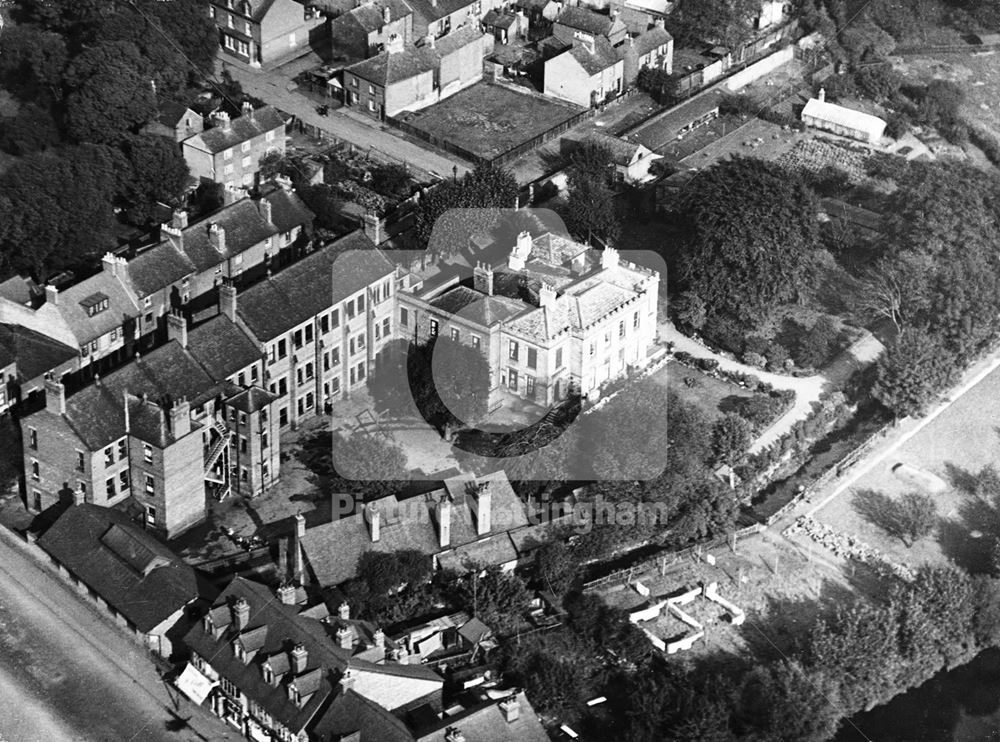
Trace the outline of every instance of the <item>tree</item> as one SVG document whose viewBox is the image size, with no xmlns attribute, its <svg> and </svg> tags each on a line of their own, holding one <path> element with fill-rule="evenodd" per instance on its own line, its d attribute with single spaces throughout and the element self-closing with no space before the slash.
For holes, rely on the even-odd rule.
<svg viewBox="0 0 1000 742">
<path fill-rule="evenodd" d="M 882 63 L 869 63 L 859 69 L 856 74 L 856 78 L 860 91 L 866 96 L 877 102 L 882 102 L 890 99 L 898 93 L 903 81 L 903 77 L 889 62 Z"/>
<path fill-rule="evenodd" d="M 545 544 L 535 551 L 534 562 L 534 579 L 542 589 L 551 590 L 557 597 L 565 594 L 573 584 L 580 570 L 580 562 L 562 540 L 554 540 Z"/>
<path fill-rule="evenodd" d="M 461 341 L 443 337 L 434 337 L 422 345 L 411 346 L 408 350 L 406 361 L 407 376 L 387 382 L 398 385 L 408 378 L 414 401 L 424 418 L 442 430 L 447 426 L 473 424 L 485 416 L 488 408 L 490 380 L 489 366 L 481 352 Z"/>
<path fill-rule="evenodd" d="M 57 145 L 60 141 L 60 133 L 57 124 L 50 111 L 32 103 L 24 103 L 15 116 L 0 119 L 0 148 L 15 155 L 23 155 Z"/>
<path fill-rule="evenodd" d="M 71 62 L 66 75 L 66 82 L 71 91 L 66 100 L 67 133 L 78 142 L 119 143 L 127 133 L 132 132 L 155 115 L 157 107 L 152 83 L 153 73 L 149 64 L 135 45 L 127 42 L 108 42 L 86 49 Z"/>
<path fill-rule="evenodd" d="M 870 21 L 865 20 L 859 23 L 853 23 L 843 27 L 838 36 L 841 47 L 848 53 L 849 60 L 853 66 L 870 59 L 885 59 L 895 50 L 895 42 L 890 35 Z"/>
<path fill-rule="evenodd" d="M 753 34 L 753 22 L 760 13 L 760 4 L 754 0 L 680 0 L 672 11 L 668 20 L 670 32 L 680 45 L 691 46 L 706 42 L 713 43 L 718 42 L 734 50 Z"/>
<path fill-rule="evenodd" d="M 606 243 L 616 239 L 620 231 L 619 219 L 616 211 L 613 191 L 605 182 L 570 173 L 568 180 L 568 197 L 562 212 L 567 227 L 573 236 L 590 244 L 595 237 Z"/>
<path fill-rule="evenodd" d="M 685 291 L 680 294 L 677 299 L 672 302 L 671 306 L 681 326 L 695 331 L 699 330 L 704 326 L 707 319 L 707 309 L 705 303 L 695 291 Z"/>
<path fill-rule="evenodd" d="M 333 231 L 339 230 L 344 221 L 343 200 L 332 187 L 326 184 L 321 183 L 317 184 L 304 186 L 298 189 L 297 193 L 305 204 L 315 215 L 315 225 L 320 228 Z"/>
<path fill-rule="evenodd" d="M 22 100 L 35 102 L 42 107 L 62 98 L 61 86 L 69 55 L 65 39 L 58 33 L 43 30 L 34 25 L 10 24 L 3 30 L 3 53 L 0 57 L 0 81 L 6 89 Z"/>
<path fill-rule="evenodd" d="M 919 416 L 941 391 L 951 383 L 956 373 L 953 355 L 946 349 L 938 338 L 919 328 L 904 328 L 896 340 L 880 358 L 877 364 L 877 377 L 872 392 L 873 396 L 898 417 Z"/>
<path fill-rule="evenodd" d="M 404 198 L 409 195 L 409 191 L 414 181 L 405 165 L 393 163 L 379 164 L 372 168 L 371 173 L 372 178 L 370 184 L 371 188 L 381 195 L 392 198 Z"/>
<path fill-rule="evenodd" d="M 123 142 L 123 148 L 130 165 L 130 178 L 126 181 L 124 198 L 129 202 L 129 218 L 134 224 L 141 225 L 147 223 L 157 202 L 178 205 L 189 178 L 189 171 L 186 162 L 174 142 L 166 138 L 152 135 L 128 135 Z"/>
<path fill-rule="evenodd" d="M 190 66 L 189 76 L 211 73 L 218 48 L 218 33 L 214 22 L 205 12 L 203 3 L 199 0 L 173 0 L 169 3 L 164 3 L 159 0 L 136 0 L 134 8 L 141 10 L 142 14 L 151 24 L 160 28 L 179 49 L 180 53 Z"/>
<path fill-rule="evenodd" d="M 754 668 L 744 677 L 739 702 L 739 723 L 745 730 L 759 736 L 752 737 L 770 742 L 823 742 L 833 737 L 837 730 L 840 718 L 836 684 L 820 673 L 807 671 L 797 660 L 785 660 Z"/>
<path fill-rule="evenodd" d="M 589 139 L 580 143 L 570 154 L 568 168 L 570 179 L 575 178 L 586 179 L 607 184 L 610 183 L 613 173 L 613 154 L 609 146 L 597 140 Z"/>
<path fill-rule="evenodd" d="M 861 308 L 871 315 L 890 319 L 899 333 L 904 325 L 926 310 L 928 299 L 928 278 L 933 269 L 933 263 L 929 258 L 907 251 L 894 259 L 882 260 L 866 272 L 863 279 L 864 289 L 861 293 Z"/>
<path fill-rule="evenodd" d="M 513 633 L 523 620 L 523 614 L 527 609 L 531 597 L 524 583 L 517 575 L 503 571 L 499 566 L 492 566 L 481 572 L 477 565 L 469 565 L 470 572 L 454 584 L 455 598 L 460 606 L 469 611 L 500 635 Z"/>
<path fill-rule="evenodd" d="M 823 315 L 812 326 L 802 339 L 797 350 L 797 362 L 804 367 L 821 367 L 829 357 L 837 341 L 839 334 L 834 320 L 828 315 Z"/>
<path fill-rule="evenodd" d="M 918 540 L 930 534 L 933 530 L 937 520 L 937 511 L 935 502 L 929 495 L 917 492 L 910 492 L 903 495 L 899 502 L 898 511 L 898 520 L 900 536 L 906 546 L 910 547 Z"/>
<path fill-rule="evenodd" d="M 933 125 L 947 124 L 955 121 L 959 115 L 959 110 L 965 99 L 965 93 L 961 86 L 954 82 L 942 79 L 933 79 L 927 86 L 920 100 L 918 108 L 918 117 L 921 122 Z"/>
<path fill-rule="evenodd" d="M 120 152 L 108 147 L 89 144 L 30 154 L 16 162 L 0 176 L 0 193 L 8 202 L 4 229 L 0 237 L 0 251 L 15 270 L 29 272 L 41 279 L 65 268 L 81 265 L 102 254 L 115 242 L 113 205 L 120 175 L 128 172 L 128 164 Z"/>
<path fill-rule="evenodd" d="M 814 261 L 818 238 L 814 195 L 802 178 L 773 163 L 735 156 L 704 171 L 687 186 L 683 198 L 686 237 L 682 243 L 680 271 L 687 288 L 694 291 L 704 300 L 710 312 L 730 315 L 745 323 L 760 321 L 778 304 L 792 300 L 804 289 Z"/>
<path fill-rule="evenodd" d="M 749 447 L 752 437 L 752 429 L 750 423 L 742 417 L 734 413 L 728 413 L 716 421 L 712 428 L 712 450 L 717 460 L 732 465 L 742 458 Z"/>
<path fill-rule="evenodd" d="M 478 232 L 489 232 L 497 222 L 498 210 L 516 208 L 519 188 L 515 179 L 508 171 L 482 163 L 461 179 L 444 181 L 430 191 L 420 202 L 415 215 L 414 230 L 416 239 L 437 255 L 446 257 L 466 247 L 470 236 Z M 462 220 L 451 220 L 442 230 L 437 227 L 437 221 L 451 209 L 479 209 L 479 219 L 472 219 L 473 215 L 466 211 Z"/>
</svg>

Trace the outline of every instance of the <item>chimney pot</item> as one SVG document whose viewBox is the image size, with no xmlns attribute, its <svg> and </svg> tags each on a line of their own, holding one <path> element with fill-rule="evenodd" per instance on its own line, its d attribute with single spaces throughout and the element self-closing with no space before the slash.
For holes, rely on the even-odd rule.
<svg viewBox="0 0 1000 742">
<path fill-rule="evenodd" d="M 387 6 L 383 8 L 383 24 L 387 24 L 391 22 L 391 8 Z"/>
<path fill-rule="evenodd" d="M 339 683 L 343 691 L 353 688 L 355 679 L 350 669 L 346 667 L 339 681 Z"/>
<path fill-rule="evenodd" d="M 336 639 L 338 644 L 341 648 L 349 650 L 353 648 L 353 632 L 349 627 L 343 626 L 336 630 Z"/>
<path fill-rule="evenodd" d="M 175 229 L 185 229 L 188 225 L 188 211 L 181 209 L 175 209 L 172 214 L 171 226 Z"/>
<path fill-rule="evenodd" d="M 553 309 L 557 298 L 557 293 L 555 288 L 550 284 L 546 282 L 543 282 L 539 291 L 539 305 L 544 308 Z"/>
<path fill-rule="evenodd" d="M 818 92 L 818 96 L 817 97 L 820 102 L 825 102 L 825 88 L 821 87 Z"/>
<path fill-rule="evenodd" d="M 102 258 L 102 270 L 107 273 L 113 276 L 117 274 L 118 262 L 114 254 L 110 252 L 106 252 Z"/>
<path fill-rule="evenodd" d="M 338 610 L 338 614 L 341 619 L 346 621 L 350 619 L 350 605 L 345 601 L 339 605 Z"/>
<path fill-rule="evenodd" d="M 515 695 L 512 695 L 499 703 L 499 707 L 506 722 L 511 723 L 519 718 L 520 706 L 519 701 Z"/>
<path fill-rule="evenodd" d="M 58 305 L 58 294 L 59 292 L 57 288 L 51 285 L 47 285 L 44 287 L 45 297 L 45 302 L 54 305 L 52 306 Z"/>
<path fill-rule="evenodd" d="M 488 481 L 478 483 L 475 492 L 471 495 L 473 507 L 475 511 L 476 517 L 477 535 L 482 536 L 488 534 L 491 529 L 491 504 L 492 496 Z"/>
<path fill-rule="evenodd" d="M 474 273 L 473 281 L 475 289 L 487 295 L 492 296 L 494 292 L 493 275 L 493 270 L 485 264 L 477 263 Z"/>
<path fill-rule="evenodd" d="M 375 647 L 380 649 L 385 647 L 385 633 L 381 628 L 377 628 L 373 634 L 373 639 Z"/>
</svg>

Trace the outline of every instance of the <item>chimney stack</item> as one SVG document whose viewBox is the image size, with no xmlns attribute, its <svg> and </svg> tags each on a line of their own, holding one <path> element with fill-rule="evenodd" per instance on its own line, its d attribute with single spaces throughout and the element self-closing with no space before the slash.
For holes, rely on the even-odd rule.
<svg viewBox="0 0 1000 742">
<path fill-rule="evenodd" d="M 474 289 L 492 297 L 494 291 L 493 284 L 493 272 L 491 268 L 485 264 L 477 262 L 473 275 L 474 281 Z"/>
<path fill-rule="evenodd" d="M 383 23 L 388 25 L 391 21 L 391 9 L 387 6 L 383 8 Z"/>
<path fill-rule="evenodd" d="M 295 518 L 296 530 L 293 542 L 294 556 L 294 570 L 295 576 L 302 584 L 305 574 L 302 542 L 305 536 L 306 530 L 306 518 L 300 513 L 296 513 Z"/>
<path fill-rule="evenodd" d="M 365 518 L 368 522 L 371 542 L 378 542 L 380 538 L 380 513 L 374 503 L 369 503 L 365 509 Z"/>
<path fill-rule="evenodd" d="M 531 253 L 533 241 L 530 232 L 523 231 L 518 234 L 515 246 L 511 253 L 508 263 L 511 270 L 518 271 L 524 270 L 527 261 Z"/>
<path fill-rule="evenodd" d="M 308 654 L 305 646 L 301 643 L 296 643 L 292 650 L 291 655 L 292 673 L 296 676 L 305 672 L 308 658 Z"/>
<path fill-rule="evenodd" d="M 179 310 L 171 310 L 167 317 L 167 334 L 168 340 L 176 340 L 182 347 L 186 348 L 188 339 L 188 330 L 186 318 Z"/>
<path fill-rule="evenodd" d="M 373 634 L 374 646 L 380 649 L 384 649 L 385 645 L 385 633 L 381 628 L 377 628 Z"/>
<path fill-rule="evenodd" d="M 170 431 L 174 438 L 178 439 L 186 435 L 191 432 L 190 403 L 186 398 L 181 398 L 173 403 L 169 411 Z"/>
<path fill-rule="evenodd" d="M 58 305 L 58 289 L 51 285 L 45 285 L 44 289 L 45 295 L 45 302 L 54 306 Z"/>
<path fill-rule="evenodd" d="M 231 122 L 228 113 L 220 110 L 213 114 L 213 118 L 217 126 L 224 131 L 231 131 Z"/>
<path fill-rule="evenodd" d="M 542 282 L 539 292 L 539 306 L 548 309 L 554 309 L 557 296 L 557 292 L 554 286 L 553 286 L 547 282 Z"/>
<path fill-rule="evenodd" d="M 212 222 L 208 228 L 209 240 L 213 248 L 221 255 L 226 254 L 226 244 L 225 229 L 216 222 Z"/>
<path fill-rule="evenodd" d="M 258 203 L 258 207 L 261 215 L 265 222 L 272 225 L 272 203 L 265 198 L 261 198 Z"/>
<path fill-rule="evenodd" d="M 172 213 L 171 226 L 175 229 L 180 230 L 188 227 L 188 211 L 181 209 L 175 209 Z"/>
<path fill-rule="evenodd" d="M 241 107 L 241 115 L 247 117 L 252 121 L 254 120 L 254 109 L 252 103 L 248 100 L 242 102 Z"/>
<path fill-rule="evenodd" d="M 516 695 L 512 695 L 499 703 L 499 708 L 506 722 L 511 723 L 519 719 L 520 705 Z"/>
<path fill-rule="evenodd" d="M 445 742 L 466 742 L 466 737 L 460 730 L 454 727 L 448 727 L 445 731 Z"/>
<path fill-rule="evenodd" d="M 118 262 L 115 255 L 110 252 L 106 252 L 102 258 L 102 271 L 114 277 L 117 273 Z"/>
<path fill-rule="evenodd" d="M 349 668 L 346 667 L 339 681 L 340 686 L 343 692 L 353 688 L 355 680 L 354 676 Z"/>
<path fill-rule="evenodd" d="M 601 260 L 601 269 L 608 269 L 617 267 L 619 263 L 619 254 L 617 250 L 609 246 L 608 246 L 602 251 Z"/>
<path fill-rule="evenodd" d="M 296 589 L 293 583 L 285 582 L 278 587 L 277 594 L 281 603 L 285 605 L 296 605 Z"/>
<path fill-rule="evenodd" d="M 654 22 L 654 25 L 656 28 L 663 29 L 665 28 L 665 20 L 661 17 L 657 17 Z"/>
<path fill-rule="evenodd" d="M 61 415 L 66 413 L 66 402 L 65 387 L 60 380 L 50 375 L 46 375 L 44 383 L 45 393 L 46 410 L 52 414 Z"/>
<path fill-rule="evenodd" d="M 821 102 L 825 102 L 825 88 L 821 87 L 818 92 L 817 99 Z"/>
<path fill-rule="evenodd" d="M 404 41 L 402 37 L 397 34 L 392 34 L 386 42 L 385 45 L 385 51 L 390 54 L 402 52 L 404 48 Z M 432 0 L 433 4 L 434 0 Z"/>
<path fill-rule="evenodd" d="M 482 536 L 488 534 L 491 529 L 491 492 L 488 481 L 483 482 L 471 482 L 470 486 L 473 509 L 475 510 L 476 518 L 477 535 Z"/>
<path fill-rule="evenodd" d="M 230 283 L 223 283 L 219 288 L 219 305 L 220 313 L 225 315 L 232 322 L 236 323 L 237 299 L 237 292 L 235 287 Z"/>
<path fill-rule="evenodd" d="M 350 605 L 345 601 L 338 606 L 338 614 L 340 619 L 345 621 L 350 620 Z"/>
<path fill-rule="evenodd" d="M 439 536 L 439 544 L 442 548 L 450 546 L 450 534 L 452 507 L 452 502 L 446 494 L 438 503 L 437 508 L 437 513 Z"/>
<path fill-rule="evenodd" d="M 342 626 L 336 630 L 336 639 L 338 646 L 343 649 L 350 650 L 353 648 L 353 632 L 350 627 Z"/>
<path fill-rule="evenodd" d="M 243 631 L 249 623 L 250 606 L 244 597 L 240 597 L 235 603 L 233 607 L 233 616 L 238 631 Z"/>
</svg>

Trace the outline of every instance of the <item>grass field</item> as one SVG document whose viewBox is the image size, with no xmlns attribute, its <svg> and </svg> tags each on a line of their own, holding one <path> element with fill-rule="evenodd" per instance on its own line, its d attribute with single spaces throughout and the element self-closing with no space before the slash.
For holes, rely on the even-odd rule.
<svg viewBox="0 0 1000 742">
<path fill-rule="evenodd" d="M 957 401 L 953 405 L 855 484 L 851 492 L 845 492 L 817 513 L 817 519 L 844 533 L 851 534 L 891 555 L 892 559 L 914 566 L 930 563 L 939 564 L 950 560 L 977 571 L 985 568 L 992 539 L 987 536 L 976 538 L 974 531 L 988 531 L 990 527 L 978 500 L 954 485 L 961 483 L 964 476 L 990 463 L 1000 464 L 1000 442 L 997 425 L 1000 414 L 1000 370 L 996 370 Z M 859 514 L 855 499 L 856 492 L 871 490 L 896 498 L 910 491 L 926 491 L 935 499 L 939 521 L 934 533 L 908 548 L 897 538 L 891 537 Z M 900 463 L 943 480 L 948 485 L 942 493 L 894 470 Z"/>
<path fill-rule="evenodd" d="M 754 397 L 753 393 L 734 384 L 712 377 L 671 360 L 666 366 L 651 377 L 655 382 L 666 386 L 677 394 L 680 399 L 701 408 L 710 419 L 714 419 L 726 413 L 734 410 L 736 402 L 740 399 Z M 684 383 L 685 378 L 694 379 L 695 383 L 692 387 Z"/>
</svg>

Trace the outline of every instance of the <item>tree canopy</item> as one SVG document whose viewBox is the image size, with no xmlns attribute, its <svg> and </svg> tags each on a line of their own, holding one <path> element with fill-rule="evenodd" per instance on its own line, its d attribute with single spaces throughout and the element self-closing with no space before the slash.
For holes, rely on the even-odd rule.
<svg viewBox="0 0 1000 742">
<path fill-rule="evenodd" d="M 680 45 L 692 46 L 701 43 L 720 43 L 730 48 L 734 49 L 752 35 L 754 21 L 760 13 L 761 6 L 758 0 L 679 0 L 669 16 L 668 29 Z"/>
<path fill-rule="evenodd" d="M 748 324 L 761 321 L 779 304 L 795 299 L 805 287 L 818 243 L 815 196 L 801 177 L 773 163 L 742 157 L 734 157 L 702 172 L 687 186 L 679 212 L 684 222 L 686 237 L 682 246 L 680 269 L 686 287 L 697 293 L 712 313 L 728 315 Z"/>
</svg>

